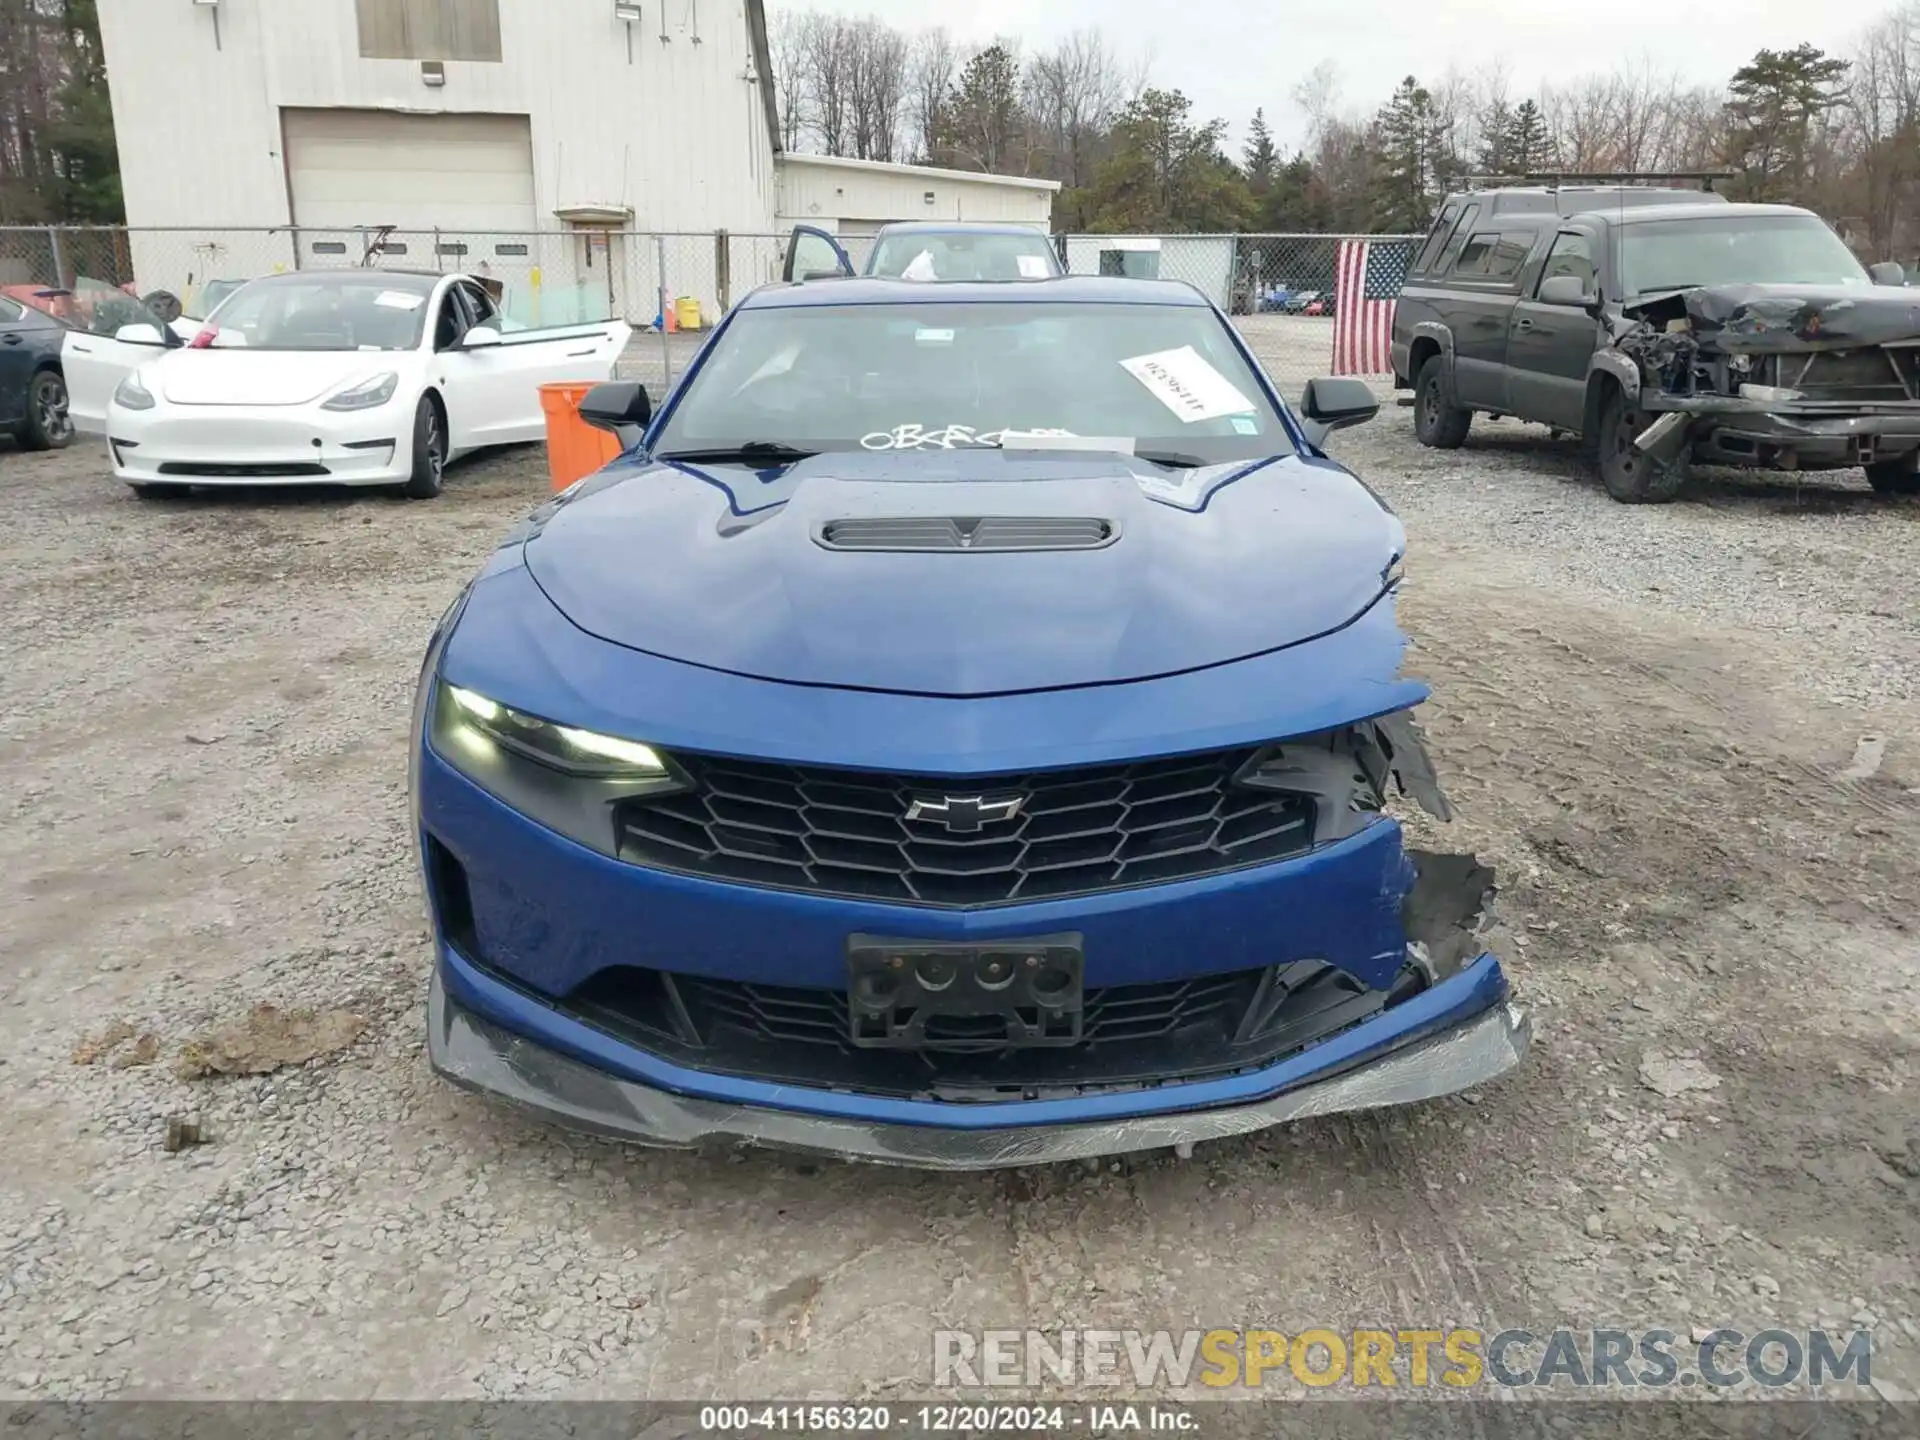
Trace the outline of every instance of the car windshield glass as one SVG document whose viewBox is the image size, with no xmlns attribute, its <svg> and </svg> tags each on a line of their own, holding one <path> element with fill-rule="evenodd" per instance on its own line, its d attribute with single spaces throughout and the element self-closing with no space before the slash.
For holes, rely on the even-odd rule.
<svg viewBox="0 0 1920 1440">
<path fill-rule="evenodd" d="M 1870 285 L 1869 275 L 1843 242 L 1824 222 L 1811 215 L 1737 215 L 1724 218 L 1638 222 L 1619 227 L 1622 291 L 1629 296 L 1698 287 L 1741 283 Z"/>
<path fill-rule="evenodd" d="M 1057 264 L 1049 240 L 1036 232 L 1032 235 L 944 233 L 908 233 L 885 236 L 877 244 L 868 270 L 873 276 L 944 281 L 998 281 L 1047 278 L 1056 272 Z"/>
<path fill-rule="evenodd" d="M 349 277 L 317 276 L 259 281 L 243 286 L 220 304 L 212 347 L 307 351 L 404 351 L 420 345 L 431 287 L 408 277 L 383 276 L 373 272 Z"/>
<path fill-rule="evenodd" d="M 776 307 L 739 311 L 691 377 L 655 443 L 656 453 L 705 452 L 774 443 L 809 451 L 927 451 L 986 446 L 1123 449 L 1144 455 L 1168 451 L 1208 465 L 1287 452 L 1287 431 L 1222 321 L 1210 308 L 1146 304 L 970 302 Z"/>
</svg>

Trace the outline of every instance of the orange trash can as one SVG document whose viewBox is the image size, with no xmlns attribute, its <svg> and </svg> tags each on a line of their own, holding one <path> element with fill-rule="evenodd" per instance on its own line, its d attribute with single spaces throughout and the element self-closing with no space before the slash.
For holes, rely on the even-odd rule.
<svg viewBox="0 0 1920 1440">
<path fill-rule="evenodd" d="M 579 417 L 579 405 L 598 382 L 545 383 L 538 388 L 546 420 L 548 460 L 553 490 L 561 491 L 601 468 L 622 453 L 618 437 L 588 424 Z"/>
</svg>

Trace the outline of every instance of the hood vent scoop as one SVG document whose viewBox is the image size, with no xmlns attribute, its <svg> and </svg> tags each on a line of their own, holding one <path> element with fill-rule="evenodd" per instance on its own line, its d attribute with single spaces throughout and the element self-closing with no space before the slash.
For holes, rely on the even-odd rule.
<svg viewBox="0 0 1920 1440">
<path fill-rule="evenodd" d="M 825 522 L 816 528 L 815 541 L 828 550 L 883 552 L 1032 552 L 1104 549 L 1118 538 L 1119 527 L 1116 521 L 1087 517 L 986 516 L 982 517 L 901 516 L 852 518 Z"/>
</svg>

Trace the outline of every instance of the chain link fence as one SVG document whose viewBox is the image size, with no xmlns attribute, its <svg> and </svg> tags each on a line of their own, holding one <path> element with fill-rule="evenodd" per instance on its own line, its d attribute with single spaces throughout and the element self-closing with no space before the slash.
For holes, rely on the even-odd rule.
<svg viewBox="0 0 1920 1440">
<path fill-rule="evenodd" d="M 202 318 L 240 282 L 285 271 L 359 267 L 470 273 L 493 283 L 509 316 L 534 327 L 622 319 L 637 329 L 621 370 L 661 394 L 686 367 L 707 332 L 746 292 L 779 278 L 789 239 L 787 233 L 651 232 L 591 228 L 515 233 L 364 227 L 352 230 L 175 228 L 0 227 L 0 291 L 49 309 L 45 289 L 82 291 L 77 323 L 110 327 L 125 322 L 126 306 L 97 304 L 97 297 L 116 289 L 163 312 L 171 299 L 187 317 Z M 1309 378 L 1329 372 L 1341 293 L 1340 260 L 1343 242 L 1390 240 L 1410 255 L 1414 237 L 1295 234 L 1227 235 L 1071 235 L 1053 236 L 1054 247 L 1070 273 L 1187 281 L 1233 317 L 1274 382 L 1292 397 Z M 863 267 L 873 242 L 870 236 L 848 236 L 841 241 L 856 269 Z"/>
</svg>

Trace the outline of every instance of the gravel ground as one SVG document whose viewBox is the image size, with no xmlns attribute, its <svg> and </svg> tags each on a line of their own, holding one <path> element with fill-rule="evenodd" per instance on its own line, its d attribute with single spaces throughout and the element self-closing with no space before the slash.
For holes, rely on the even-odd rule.
<svg viewBox="0 0 1920 1440">
<path fill-rule="evenodd" d="M 1405 614 L 1415 667 L 1438 687 L 1427 723 L 1460 818 L 1446 843 L 1480 851 L 1502 874 L 1503 945 L 1539 1036 L 1525 1070 L 1474 1095 L 1105 1166 L 952 1177 L 799 1162 L 639 1152 L 547 1131 L 434 1082 L 421 1053 L 426 943 L 404 830 L 407 699 L 430 624 L 504 528 L 540 498 L 542 454 L 523 449 L 457 467 L 441 501 L 249 494 L 144 504 L 108 480 L 99 448 L 0 459 L 0 1111 L 0 1392 L 54 1397 L 905 1396 L 926 1392 L 932 1327 L 1527 1325 L 1874 1327 L 1874 1379 L 1888 1395 L 1920 1390 L 1920 902 L 1919 506 L 1874 500 L 1854 475 L 1790 485 L 1709 476 L 1670 508 L 1620 508 L 1535 431 L 1488 425 L 1454 455 L 1416 449 L 1401 409 L 1337 446 L 1397 507 L 1415 540 Z M 290 1035 L 262 1005 L 338 1010 L 331 1034 Z M 265 1075 L 182 1079 L 179 1068 L 240 1068 L 318 1054 Z M 168 1119 L 197 1120 L 203 1144 L 167 1150 Z"/>
</svg>

